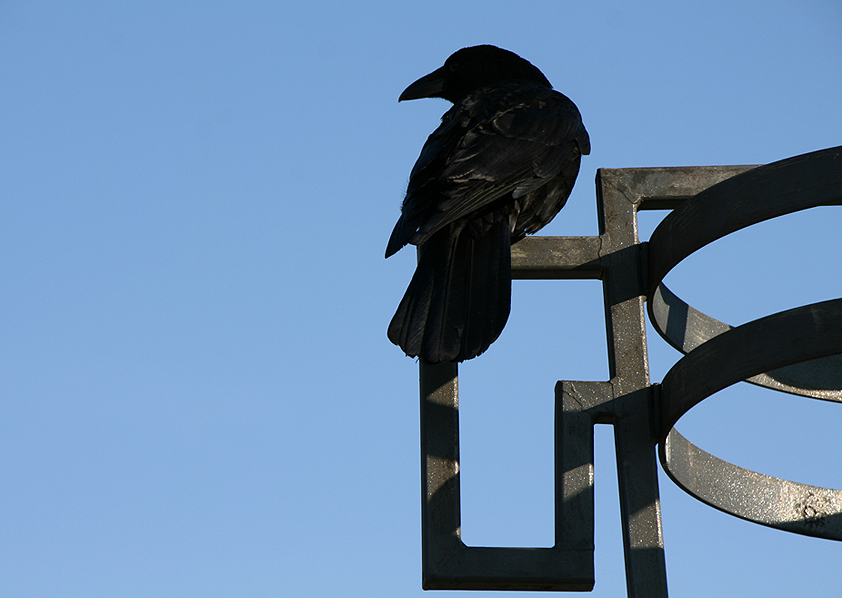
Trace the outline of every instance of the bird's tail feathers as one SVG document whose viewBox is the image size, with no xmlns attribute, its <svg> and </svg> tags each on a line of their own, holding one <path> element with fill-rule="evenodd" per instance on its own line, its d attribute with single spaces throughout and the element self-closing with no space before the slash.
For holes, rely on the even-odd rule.
<svg viewBox="0 0 842 598">
<path fill-rule="evenodd" d="M 511 235 L 508 221 L 502 218 L 481 234 L 473 234 L 467 227 L 455 233 L 449 227 L 432 236 L 422 247 L 416 271 L 388 329 L 388 338 L 410 356 L 419 356 L 427 362 L 462 361 L 475 357 L 485 351 L 503 330 L 509 315 L 511 296 Z"/>
</svg>

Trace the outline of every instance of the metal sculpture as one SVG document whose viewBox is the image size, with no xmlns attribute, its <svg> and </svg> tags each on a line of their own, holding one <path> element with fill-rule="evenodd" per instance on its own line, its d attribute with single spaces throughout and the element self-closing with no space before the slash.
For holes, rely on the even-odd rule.
<svg viewBox="0 0 842 598">
<path fill-rule="evenodd" d="M 842 298 L 797 308 L 733 328 L 698 311 L 673 294 L 662 282 L 668 272 L 690 254 L 714 240 L 755 223 L 811 207 L 842 204 L 842 146 L 759 166 L 599 169 L 596 180 L 600 235 L 588 237 L 530 237 L 512 247 L 513 276 L 522 279 L 599 279 L 603 281 L 610 381 L 560 381 L 556 386 L 555 469 L 555 545 L 551 548 L 471 547 L 460 538 L 459 453 L 457 365 L 420 363 L 421 409 L 423 586 L 427 589 L 546 590 L 589 591 L 594 583 L 593 425 L 602 423 L 614 425 L 628 596 L 666 597 L 667 588 L 655 452 L 671 479 L 694 497 L 732 515 L 788 531 L 842 541 L 842 491 L 803 485 L 743 469 L 710 455 L 680 435 L 673 426 L 684 413 L 713 393 L 742 380 L 784 392 L 831 401 L 842 402 Z M 685 354 L 658 385 L 649 381 L 645 325 L 645 308 L 657 333 Z M 637 238 L 637 211 L 649 209 L 673 209 L 645 243 Z"/>
</svg>

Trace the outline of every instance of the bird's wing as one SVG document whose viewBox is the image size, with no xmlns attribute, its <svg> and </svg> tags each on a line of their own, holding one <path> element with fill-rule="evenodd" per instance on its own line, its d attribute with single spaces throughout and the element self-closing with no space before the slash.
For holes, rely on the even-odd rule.
<svg viewBox="0 0 842 598">
<path fill-rule="evenodd" d="M 473 214 L 502 197 L 511 196 L 517 198 L 541 186 L 558 173 L 564 164 L 589 151 L 587 136 L 578 111 L 573 103 L 560 93 L 538 85 L 518 84 L 498 88 L 479 90 L 449 112 L 451 119 L 459 119 L 461 135 L 455 136 L 450 128 L 440 137 L 433 133 L 411 177 L 404 210 L 419 214 L 424 213 L 424 219 L 409 240 L 417 244 L 447 225 L 465 216 Z"/>
<path fill-rule="evenodd" d="M 386 254 L 387 258 L 407 244 L 416 232 L 434 212 L 442 190 L 438 184 L 441 171 L 444 167 L 446 158 L 464 132 L 457 115 L 457 107 L 453 107 L 443 115 L 441 124 L 427 139 L 411 172 L 406 194 L 401 209 L 401 215 L 393 230 L 387 245 Z"/>
</svg>

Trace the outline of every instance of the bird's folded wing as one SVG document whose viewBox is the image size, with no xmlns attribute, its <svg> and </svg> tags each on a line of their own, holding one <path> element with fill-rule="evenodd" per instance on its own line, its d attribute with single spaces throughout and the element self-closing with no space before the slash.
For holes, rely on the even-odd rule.
<svg viewBox="0 0 842 598">
<path fill-rule="evenodd" d="M 410 241 L 418 244 L 448 224 L 477 211 L 500 198 L 512 195 L 516 198 L 539 187 L 559 173 L 561 167 L 590 149 L 578 110 L 565 96 L 551 90 L 543 89 L 526 99 L 510 94 L 505 99 L 510 103 L 494 102 L 496 109 L 489 114 L 485 101 L 486 110 L 468 121 L 466 133 L 448 147 L 444 144 L 440 149 L 449 150 L 437 182 L 441 191 L 436 198 L 426 197 L 428 216 Z M 415 174 L 422 177 L 426 169 L 420 168 Z M 471 110 L 470 102 L 462 110 Z M 428 205 L 435 200 L 435 206 Z"/>
</svg>

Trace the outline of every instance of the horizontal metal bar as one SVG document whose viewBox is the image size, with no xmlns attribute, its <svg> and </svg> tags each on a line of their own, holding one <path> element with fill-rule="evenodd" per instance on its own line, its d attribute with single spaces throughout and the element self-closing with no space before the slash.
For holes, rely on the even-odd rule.
<svg viewBox="0 0 842 598">
<path fill-rule="evenodd" d="M 469 547 L 464 545 L 448 554 L 448 558 L 440 561 L 435 569 L 424 569 L 423 588 L 427 590 L 441 589 L 460 590 L 574 591 L 590 591 L 593 587 L 593 550 L 570 550 L 550 548 Z"/>
<path fill-rule="evenodd" d="M 581 237 L 527 237 L 512 245 L 512 274 L 514 279 L 601 279 L 604 266 L 600 258 L 601 237 L 583 236 Z"/>
<path fill-rule="evenodd" d="M 604 184 L 624 193 L 631 201 L 637 204 L 637 209 L 642 210 L 673 209 L 682 202 L 709 187 L 722 181 L 756 167 L 756 165 L 726 165 L 721 166 L 671 167 L 624 168 L 620 169 L 602 168 L 598 170 L 598 176 Z"/>
</svg>

